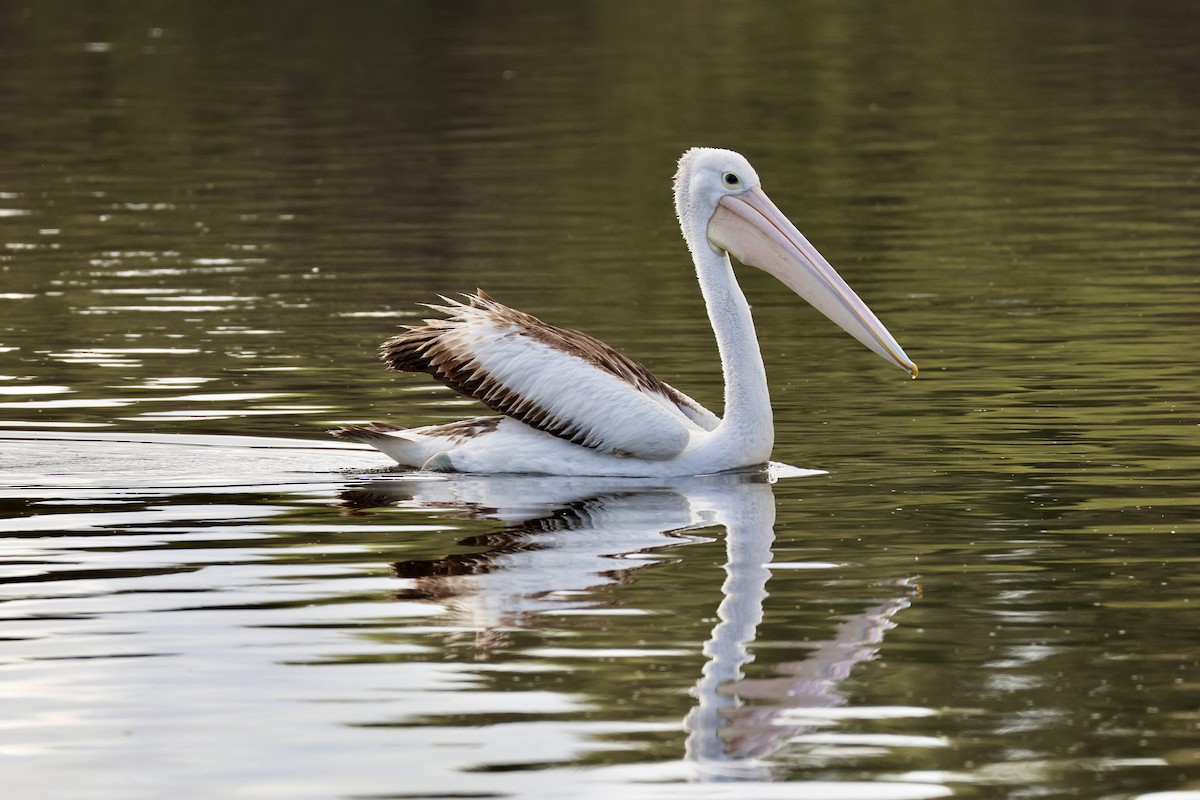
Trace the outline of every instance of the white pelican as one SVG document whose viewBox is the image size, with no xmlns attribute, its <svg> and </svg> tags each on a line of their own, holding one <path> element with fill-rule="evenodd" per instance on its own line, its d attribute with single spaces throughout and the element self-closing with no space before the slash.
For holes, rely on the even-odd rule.
<svg viewBox="0 0 1200 800">
<path fill-rule="evenodd" d="M 742 155 L 726 150 L 694 147 L 681 157 L 674 183 L 676 213 L 692 258 L 718 346 L 725 385 L 724 418 L 720 418 L 607 345 L 587 335 L 553 326 L 503 305 L 480 291 L 464 303 L 444 298 L 445 306 L 428 306 L 449 316 L 407 329 L 381 345 L 381 358 L 395 371 L 426 372 L 458 392 L 478 400 L 503 415 L 406 430 L 379 423 L 331 430 L 336 437 L 370 444 L 403 465 L 444 472 L 633 476 L 683 476 L 751 468 L 767 463 L 775 439 L 767 379 L 748 303 L 736 281 L 729 255 L 772 274 L 878 355 L 917 376 L 917 367 L 869 308 L 763 192 L 757 173 Z"/>
</svg>

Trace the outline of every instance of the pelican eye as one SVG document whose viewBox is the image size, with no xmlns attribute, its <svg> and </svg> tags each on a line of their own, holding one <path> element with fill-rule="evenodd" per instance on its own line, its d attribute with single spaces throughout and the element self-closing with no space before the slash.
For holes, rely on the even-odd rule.
<svg viewBox="0 0 1200 800">
<path fill-rule="evenodd" d="M 723 181 L 726 186 L 733 188 L 741 185 L 741 180 L 736 174 L 729 172 L 723 173 Z"/>
</svg>

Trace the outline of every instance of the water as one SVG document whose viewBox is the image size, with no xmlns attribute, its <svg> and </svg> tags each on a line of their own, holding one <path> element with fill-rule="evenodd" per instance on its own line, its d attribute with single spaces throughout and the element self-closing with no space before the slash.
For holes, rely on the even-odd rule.
<svg viewBox="0 0 1200 800">
<path fill-rule="evenodd" d="M 1200 106 L 1194 58 L 1200 20 L 1192 3 L 418 4 L 1 4 L 0 317 L 0 767 L 7 797 L 939 797 L 1200 797 L 1200 505 L 1195 296 L 1200 282 Z M 376 454 L 326 439 L 325 427 L 374 419 L 418 425 L 470 416 L 477 409 L 421 377 L 386 374 L 372 350 L 436 294 L 484 288 L 507 303 L 606 340 L 711 407 L 721 405 L 715 351 L 669 204 L 673 159 L 692 144 L 734 147 L 750 156 L 772 197 L 864 297 L 922 368 L 911 382 L 760 274 L 739 273 L 754 308 L 776 408 L 776 461 L 822 471 L 655 482 L 413 476 L 393 473 Z"/>
</svg>

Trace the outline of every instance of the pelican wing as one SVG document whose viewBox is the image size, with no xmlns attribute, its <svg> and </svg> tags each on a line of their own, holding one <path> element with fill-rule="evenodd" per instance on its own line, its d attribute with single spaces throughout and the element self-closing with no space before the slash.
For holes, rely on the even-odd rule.
<svg viewBox="0 0 1200 800">
<path fill-rule="evenodd" d="M 509 308 L 480 291 L 464 303 L 444 298 L 446 306 L 429 306 L 450 315 L 445 319 L 427 320 L 424 326 L 413 326 L 381 345 L 381 357 L 393 370 L 429 373 L 447 386 L 527 425 L 582 446 L 618 455 L 661 460 L 675 457 L 684 449 L 693 431 L 714 429 L 720 419 L 691 399 L 655 377 L 647 368 L 625 357 L 599 340 L 578 332 L 550 326 L 535 317 Z"/>
</svg>

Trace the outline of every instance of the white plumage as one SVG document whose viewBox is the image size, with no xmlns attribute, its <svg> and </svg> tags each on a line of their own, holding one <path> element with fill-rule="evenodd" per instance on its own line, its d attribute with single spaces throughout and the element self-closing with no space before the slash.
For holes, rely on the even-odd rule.
<svg viewBox="0 0 1200 800">
<path fill-rule="evenodd" d="M 756 172 L 743 157 L 730 151 L 694 147 L 681 158 L 675 182 L 676 208 L 718 343 L 726 386 L 724 418 L 717 416 L 604 343 L 579 332 L 554 327 L 478 292 L 464 303 L 444 298 L 445 305 L 429 307 L 448 315 L 407 329 L 381 346 L 382 357 L 394 370 L 424 372 L 503 415 L 407 430 L 388 425 L 351 426 L 331 432 L 337 437 L 368 443 L 404 465 L 440 471 L 544 473 L 570 475 L 663 476 L 700 474 L 759 466 L 767 462 L 773 442 L 773 424 L 765 374 L 748 305 L 734 277 L 729 255 L 773 274 L 878 354 L 916 375 L 916 368 L 879 320 L 760 189 Z"/>
</svg>

